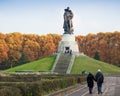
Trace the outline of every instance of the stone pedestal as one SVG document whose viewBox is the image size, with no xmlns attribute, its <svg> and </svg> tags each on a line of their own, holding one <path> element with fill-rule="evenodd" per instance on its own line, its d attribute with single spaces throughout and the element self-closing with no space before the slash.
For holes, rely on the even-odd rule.
<svg viewBox="0 0 120 96">
<path fill-rule="evenodd" d="M 78 45 L 76 41 L 75 40 L 75 36 L 72 34 L 64 34 L 63 33 L 61 42 L 59 42 L 58 52 L 63 52 L 61 53 L 70 52 L 71 49 L 73 54 L 74 54 L 78 53 L 77 54 L 79 53 Z"/>
</svg>

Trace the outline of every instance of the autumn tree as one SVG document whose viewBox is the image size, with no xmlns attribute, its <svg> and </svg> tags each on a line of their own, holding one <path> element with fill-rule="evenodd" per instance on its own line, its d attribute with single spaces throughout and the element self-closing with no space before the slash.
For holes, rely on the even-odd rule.
<svg viewBox="0 0 120 96">
<path fill-rule="evenodd" d="M 55 46 L 54 52 L 55 51 L 59 50 L 58 49 L 59 43 L 61 40 L 61 35 L 55 34 L 48 34 L 48 36 L 51 36 L 54 44 Z"/>
<path fill-rule="evenodd" d="M 57 51 L 59 43 L 61 40 L 61 35 L 55 34 L 40 35 L 32 34 L 22 34 L 18 32 L 13 32 L 15 33 L 4 34 L 0 33 L 0 65 L 8 64 L 8 66 L 15 66 L 19 64 L 21 64 L 39 59 L 51 55 L 52 53 Z M 120 66 L 120 32 L 116 32 L 107 32 L 106 33 L 100 32 L 96 34 L 89 34 L 85 36 L 83 36 L 79 35 L 75 38 L 78 44 L 79 50 L 88 56 L 94 58 L 96 58 L 102 61 L 119 66 Z"/>
<path fill-rule="evenodd" d="M 8 47 L 6 42 L 5 41 L 6 36 L 4 34 L 0 33 L 0 64 L 6 61 L 7 59 L 8 61 L 8 54 L 7 54 L 9 50 L 9 47 Z"/>
<path fill-rule="evenodd" d="M 21 57 L 22 45 L 22 41 L 23 39 L 21 33 L 17 32 L 12 33 L 6 34 L 6 36 L 5 40 L 7 44 L 8 48 L 9 46 L 8 56 L 9 60 L 8 58 L 8 64 L 12 65 L 11 66 L 11 67 L 15 65 Z"/>
<path fill-rule="evenodd" d="M 86 52 L 85 49 L 86 51 L 85 46 L 85 36 L 81 36 L 79 35 L 75 37 L 76 40 L 78 44 L 79 50 L 81 52 Z"/>
<path fill-rule="evenodd" d="M 27 61 L 33 61 L 38 59 L 39 57 L 39 53 L 40 47 L 38 43 L 31 40 L 27 40 L 25 43 L 24 47 L 23 51 L 24 50 Z"/>
<path fill-rule="evenodd" d="M 119 63 L 120 65 L 120 49 L 119 51 L 120 47 L 120 32 L 110 32 L 102 33 L 104 32 L 99 32 L 99 33 L 95 35 L 96 34 L 89 34 L 83 38 L 82 36 L 77 36 L 76 40 L 77 40 L 79 47 L 80 50 L 84 52 L 87 56 L 94 58 L 94 57 L 97 51 L 99 53 L 99 57 L 101 61 L 107 62 L 111 64 L 114 64 L 120 66 Z"/>
<path fill-rule="evenodd" d="M 39 55 L 40 57 L 44 57 L 49 55 L 53 53 L 55 50 L 55 45 L 53 41 L 53 39 L 51 35 L 45 35 L 47 36 L 42 35 L 44 36 L 40 36 L 38 39 L 40 47 L 40 51 Z"/>
</svg>

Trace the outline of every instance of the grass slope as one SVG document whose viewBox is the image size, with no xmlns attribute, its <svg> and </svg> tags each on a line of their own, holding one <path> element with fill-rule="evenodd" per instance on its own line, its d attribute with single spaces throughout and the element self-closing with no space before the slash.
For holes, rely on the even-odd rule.
<svg viewBox="0 0 120 96">
<path fill-rule="evenodd" d="M 54 61 L 56 57 L 55 56 L 51 56 L 46 58 L 45 58 L 35 61 L 21 65 L 13 68 L 7 69 L 9 70 L 5 70 L 5 72 L 15 72 L 17 70 L 31 70 L 36 72 L 39 71 L 50 71 L 53 65 Z"/>
<path fill-rule="evenodd" d="M 115 66 L 110 64 L 99 61 L 88 57 L 76 57 L 75 60 L 73 67 L 71 71 L 71 73 L 78 74 L 79 74 L 84 70 L 87 72 L 91 72 L 95 74 L 99 68 L 100 69 L 101 69 L 103 73 L 104 73 L 108 74 L 106 73 L 110 74 L 108 73 L 113 74 L 120 74 L 120 67 Z"/>
<path fill-rule="evenodd" d="M 99 61 L 96 60 L 88 57 L 76 57 L 75 60 L 73 67 L 71 71 L 72 74 L 82 74 L 80 73 L 84 70 L 88 72 L 91 72 L 95 74 L 98 69 L 101 69 L 103 73 L 118 74 L 120 74 L 120 67 L 115 66 Z M 27 63 L 23 65 L 8 69 L 9 70 L 4 70 L 7 72 L 15 72 L 17 70 L 32 70 L 36 72 L 39 71 L 49 71 L 51 70 L 56 57 L 54 56 L 49 56 L 51 57 L 44 58 L 33 62 Z"/>
</svg>

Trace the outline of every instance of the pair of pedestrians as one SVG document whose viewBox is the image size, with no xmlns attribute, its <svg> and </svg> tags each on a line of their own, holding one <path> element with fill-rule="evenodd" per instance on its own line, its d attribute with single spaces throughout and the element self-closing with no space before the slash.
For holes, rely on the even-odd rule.
<svg viewBox="0 0 120 96">
<path fill-rule="evenodd" d="M 89 93 L 92 94 L 93 87 L 94 85 L 94 81 L 96 81 L 97 82 L 98 94 L 102 94 L 102 84 L 104 80 L 104 77 L 100 69 L 99 68 L 97 73 L 96 73 L 95 77 L 91 74 L 93 73 L 89 73 L 87 77 L 87 82 L 89 89 Z"/>
</svg>

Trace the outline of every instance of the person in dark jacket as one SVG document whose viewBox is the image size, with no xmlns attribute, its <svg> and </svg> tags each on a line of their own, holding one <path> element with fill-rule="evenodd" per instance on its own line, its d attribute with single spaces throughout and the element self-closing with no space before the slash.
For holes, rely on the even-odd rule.
<svg viewBox="0 0 120 96">
<path fill-rule="evenodd" d="M 94 85 L 94 81 L 95 79 L 93 75 L 91 74 L 93 73 L 89 73 L 87 77 L 87 84 L 89 88 L 89 93 L 92 94 L 93 87 Z"/>
<path fill-rule="evenodd" d="M 102 94 L 102 84 L 104 81 L 104 77 L 100 69 L 98 69 L 98 71 L 95 77 L 97 84 L 98 90 L 98 94 Z"/>
</svg>

